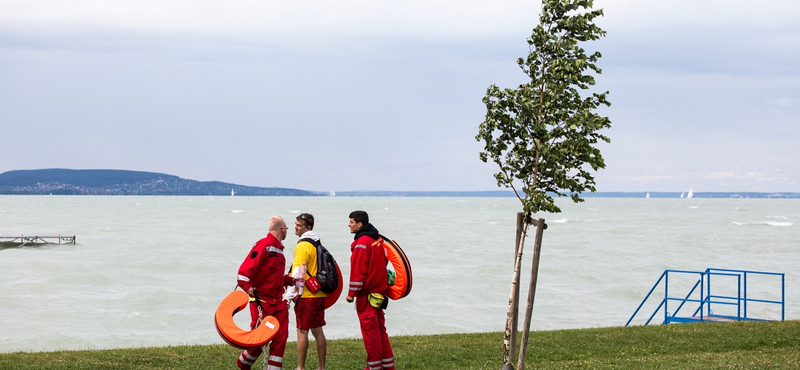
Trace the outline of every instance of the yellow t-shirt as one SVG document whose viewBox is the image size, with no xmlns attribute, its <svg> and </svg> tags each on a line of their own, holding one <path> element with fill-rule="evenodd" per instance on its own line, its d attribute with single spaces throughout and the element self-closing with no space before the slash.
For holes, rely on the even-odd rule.
<svg viewBox="0 0 800 370">
<path fill-rule="evenodd" d="M 314 245 L 307 241 L 301 241 L 295 246 L 294 253 L 294 257 L 292 265 L 292 272 L 305 261 L 308 274 L 304 277 L 307 281 L 311 276 L 316 276 L 317 270 L 317 251 Z M 320 290 L 312 294 L 307 288 L 304 288 L 301 298 L 323 298 L 328 295 Z"/>
</svg>

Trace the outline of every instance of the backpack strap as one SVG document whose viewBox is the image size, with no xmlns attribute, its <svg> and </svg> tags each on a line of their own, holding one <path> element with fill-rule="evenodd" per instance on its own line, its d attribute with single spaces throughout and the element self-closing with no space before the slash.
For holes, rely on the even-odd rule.
<svg viewBox="0 0 800 370">
<path fill-rule="evenodd" d="M 310 243 L 316 247 L 317 247 L 322 243 L 318 240 L 316 240 L 309 238 L 303 238 L 298 241 L 305 241 Z"/>
</svg>

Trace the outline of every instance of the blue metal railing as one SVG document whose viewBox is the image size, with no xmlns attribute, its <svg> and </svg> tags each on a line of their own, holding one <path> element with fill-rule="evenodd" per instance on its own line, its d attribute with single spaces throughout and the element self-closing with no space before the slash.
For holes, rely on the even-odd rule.
<svg viewBox="0 0 800 370">
<path fill-rule="evenodd" d="M 664 297 L 643 325 L 648 325 L 659 312 L 663 312 L 664 318 L 662 324 L 690 322 L 717 321 L 768 321 L 748 316 L 748 303 L 756 303 L 780 305 L 781 321 L 785 320 L 785 275 L 781 273 L 730 269 L 708 268 L 704 271 L 665 270 L 647 294 L 625 325 L 628 327 L 659 286 L 663 283 L 664 291 Z M 748 277 L 753 275 L 770 276 L 780 276 L 781 288 L 780 300 L 748 298 Z M 684 276 L 696 275 L 697 279 L 693 284 L 686 295 L 678 297 L 670 296 L 670 274 Z M 712 277 L 723 278 L 736 278 L 736 295 L 712 294 Z M 736 313 L 724 315 L 713 313 L 712 305 L 734 308 Z M 689 316 L 679 316 L 680 311 L 687 305 L 697 305 Z M 669 311 L 670 302 L 680 302 L 674 312 Z M 699 294 L 696 293 L 699 287 Z"/>
</svg>

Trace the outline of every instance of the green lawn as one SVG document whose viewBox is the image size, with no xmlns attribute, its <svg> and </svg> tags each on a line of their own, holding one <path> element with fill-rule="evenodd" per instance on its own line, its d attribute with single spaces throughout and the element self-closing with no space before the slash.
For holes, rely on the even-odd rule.
<svg viewBox="0 0 800 370">
<path fill-rule="evenodd" d="M 531 332 L 526 369 L 800 369 L 800 320 L 786 322 L 678 324 L 665 326 L 596 328 L 588 329 Z M 1 353 L 0 358 L 0 369 L 232 369 L 239 351 L 227 345 L 214 345 L 79 351 Z M 392 338 L 397 369 L 501 369 L 502 333 L 479 333 L 424 336 L 401 336 Z M 360 339 L 329 340 L 328 370 L 359 370 L 364 368 L 365 353 Z M 296 363 L 295 343 L 288 343 L 284 369 L 291 370 Z M 316 369 L 316 354 L 312 343 L 310 347 L 308 369 Z M 254 368 L 260 369 L 260 359 Z"/>
</svg>

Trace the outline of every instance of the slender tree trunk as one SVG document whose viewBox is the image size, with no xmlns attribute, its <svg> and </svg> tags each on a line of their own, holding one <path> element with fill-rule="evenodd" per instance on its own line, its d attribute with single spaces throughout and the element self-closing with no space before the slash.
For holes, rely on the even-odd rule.
<svg viewBox="0 0 800 370">
<path fill-rule="evenodd" d="M 519 358 L 518 359 L 517 370 L 524 370 L 525 366 L 525 359 L 530 330 L 534 300 L 535 296 L 538 277 L 538 273 L 543 232 L 547 227 L 543 218 L 539 218 L 538 220 L 533 222 L 537 227 L 535 239 L 530 281 L 526 310 L 526 314 L 524 324 L 524 330 L 522 340 L 520 344 Z"/>
<path fill-rule="evenodd" d="M 518 285 L 520 274 L 522 256 L 523 248 L 528 227 L 528 223 L 526 219 L 523 225 L 523 229 L 517 249 L 515 261 L 515 266 L 514 273 L 509 301 L 505 331 L 503 349 L 503 370 L 509 370 L 513 369 L 511 362 L 511 331 L 512 319 L 514 315 L 514 306 L 517 305 L 518 289 L 519 289 Z"/>
<path fill-rule="evenodd" d="M 509 353 L 509 357 L 513 357 L 516 353 L 518 334 L 519 299 L 520 293 L 520 289 L 516 289 L 516 294 L 515 294 L 511 327 L 511 339 Z M 517 212 L 516 229 L 515 248 L 514 261 L 516 261 L 516 256 L 519 251 L 520 245 L 520 241 L 523 230 L 524 214 L 523 212 Z"/>
</svg>

